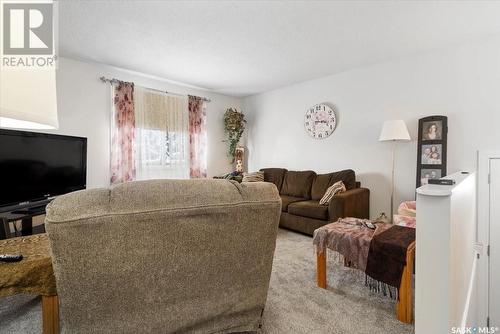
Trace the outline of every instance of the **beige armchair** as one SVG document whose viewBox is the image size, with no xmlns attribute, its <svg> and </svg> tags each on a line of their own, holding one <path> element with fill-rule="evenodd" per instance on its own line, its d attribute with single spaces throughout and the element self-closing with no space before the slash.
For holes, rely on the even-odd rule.
<svg viewBox="0 0 500 334">
<path fill-rule="evenodd" d="M 92 189 L 61 196 L 52 202 L 47 209 L 46 226 L 50 241 L 55 275 L 60 303 L 62 330 L 68 333 L 226 333 L 259 330 L 268 289 L 280 213 L 280 198 L 274 185 L 267 183 L 250 183 L 244 184 L 223 180 L 151 180 L 125 183 L 108 189 Z"/>
</svg>

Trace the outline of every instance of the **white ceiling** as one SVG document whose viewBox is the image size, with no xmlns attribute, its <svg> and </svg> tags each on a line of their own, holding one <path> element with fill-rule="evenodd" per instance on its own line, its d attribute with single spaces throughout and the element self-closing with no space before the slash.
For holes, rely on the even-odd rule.
<svg viewBox="0 0 500 334">
<path fill-rule="evenodd" d="M 244 96 L 343 71 L 353 68 L 417 53 L 456 43 L 475 39 L 500 32 L 500 2 L 496 1 L 443 1 L 439 2 L 427 1 L 412 2 L 406 1 L 178 1 L 65 1 L 59 1 L 59 31 L 60 55 L 68 57 L 89 60 L 182 82 L 232 96 Z"/>
</svg>

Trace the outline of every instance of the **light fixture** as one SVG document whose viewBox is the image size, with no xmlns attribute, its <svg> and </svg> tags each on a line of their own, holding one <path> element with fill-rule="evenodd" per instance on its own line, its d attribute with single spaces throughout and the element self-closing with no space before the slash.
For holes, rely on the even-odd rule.
<svg viewBox="0 0 500 334">
<path fill-rule="evenodd" d="M 395 150 L 397 141 L 410 141 L 411 139 L 408 130 L 404 121 L 402 120 L 389 120 L 384 122 L 380 136 L 379 141 L 393 141 L 392 154 L 392 166 L 391 189 L 391 209 L 390 218 L 391 222 L 393 221 L 394 207 L 394 190 L 395 168 Z"/>
<path fill-rule="evenodd" d="M 0 128 L 7 128 L 34 129 L 58 129 L 56 83 L 56 76 L 55 69 L 8 69 L 0 66 Z"/>
</svg>

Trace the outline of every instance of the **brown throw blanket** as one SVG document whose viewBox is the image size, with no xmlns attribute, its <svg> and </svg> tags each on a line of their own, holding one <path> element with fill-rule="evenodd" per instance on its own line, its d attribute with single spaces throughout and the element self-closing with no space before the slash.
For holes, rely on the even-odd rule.
<svg viewBox="0 0 500 334">
<path fill-rule="evenodd" d="M 415 239 L 415 229 L 402 226 L 394 225 L 381 233 L 373 235 L 370 245 L 365 273 L 372 278 L 378 281 L 385 283 L 394 287 L 399 288 L 401 281 L 402 272 L 406 263 L 406 254 L 408 247 Z"/>
</svg>

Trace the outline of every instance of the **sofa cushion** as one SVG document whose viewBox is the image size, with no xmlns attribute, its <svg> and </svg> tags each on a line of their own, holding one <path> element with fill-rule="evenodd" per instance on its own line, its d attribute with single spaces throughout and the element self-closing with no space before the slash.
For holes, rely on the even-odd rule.
<svg viewBox="0 0 500 334">
<path fill-rule="evenodd" d="M 280 195 L 282 203 L 282 210 L 283 212 L 287 212 L 289 204 L 296 202 L 308 200 L 306 198 L 302 198 L 284 195 Z"/>
<path fill-rule="evenodd" d="M 309 199 L 311 198 L 311 187 L 315 177 L 316 173 L 312 171 L 287 171 L 284 180 L 282 188 L 280 194 Z"/>
<path fill-rule="evenodd" d="M 355 171 L 349 169 L 331 173 L 325 174 L 318 174 L 314 180 L 311 191 L 311 199 L 316 200 L 320 200 L 323 196 L 328 188 L 338 181 L 342 181 L 348 191 L 356 187 L 355 175 Z"/>
<path fill-rule="evenodd" d="M 260 171 L 256 172 L 250 173 L 243 173 L 243 177 L 242 182 L 264 182 L 264 172 Z"/>
<path fill-rule="evenodd" d="M 285 174 L 288 170 L 281 168 L 263 168 L 265 169 L 260 169 L 260 171 L 264 172 L 264 181 L 267 182 L 274 183 L 279 191 L 280 191 L 282 186 Z"/>
<path fill-rule="evenodd" d="M 307 201 L 303 201 L 292 203 L 288 206 L 288 213 L 291 214 L 311 218 L 323 220 L 328 220 L 329 218 L 328 210 L 328 206 L 320 205 L 318 200 L 309 200 Z"/>
</svg>

